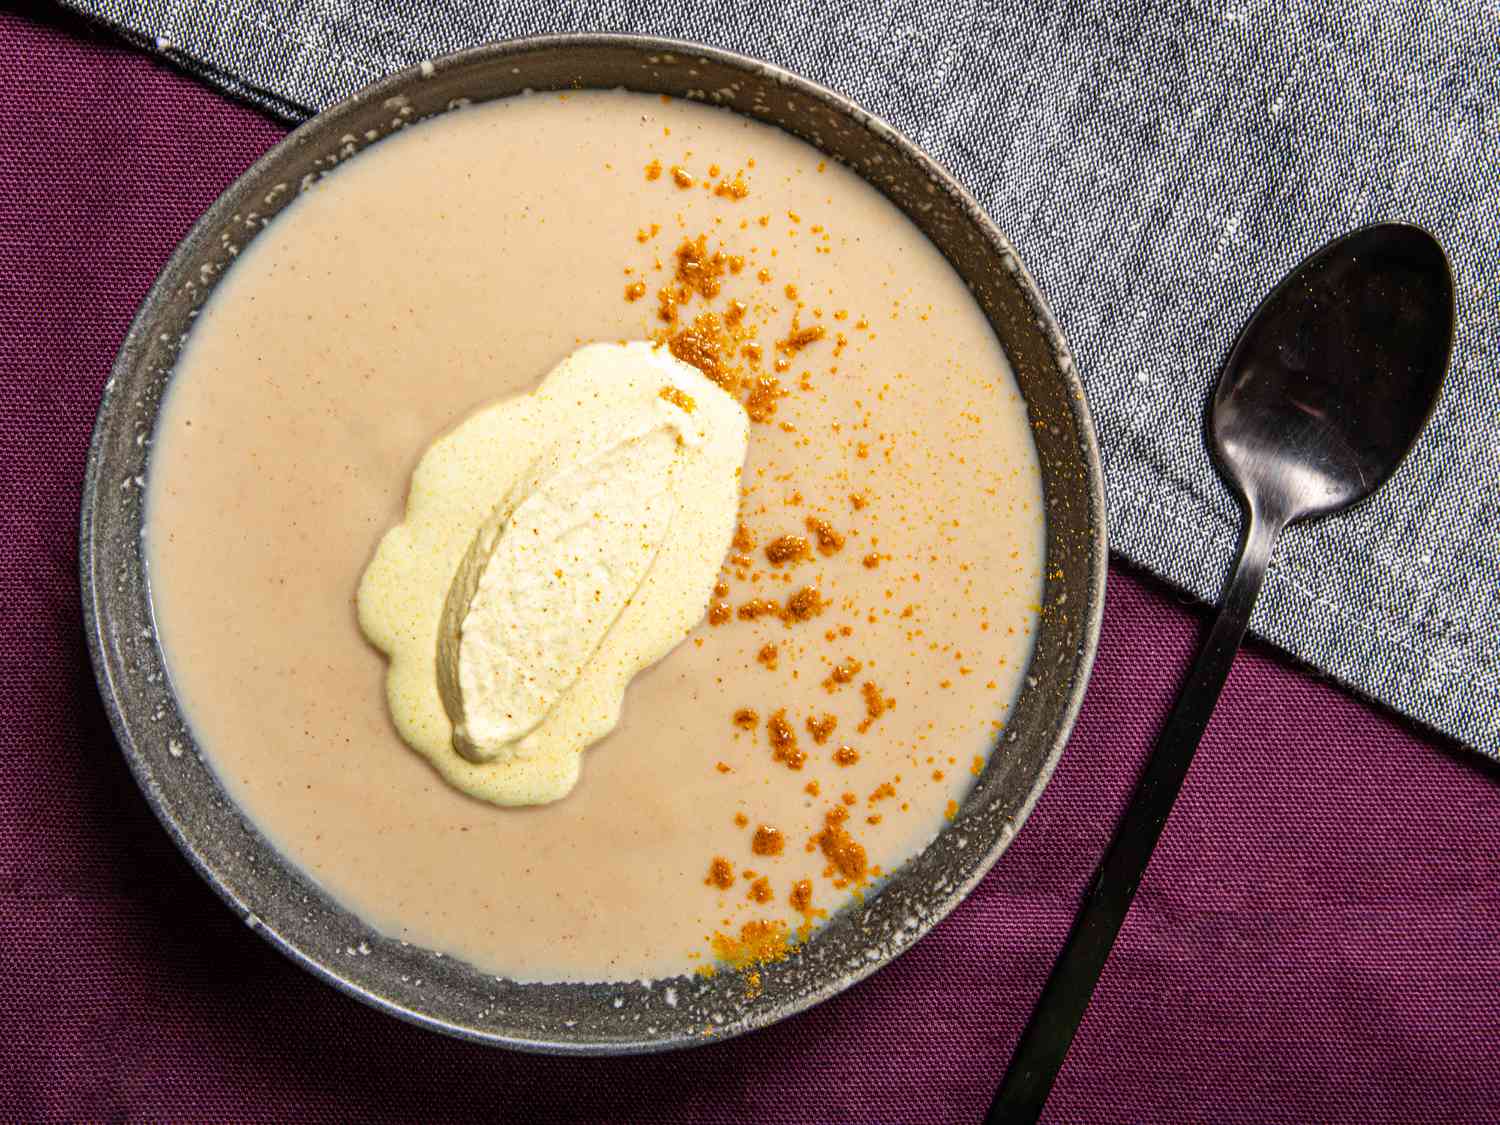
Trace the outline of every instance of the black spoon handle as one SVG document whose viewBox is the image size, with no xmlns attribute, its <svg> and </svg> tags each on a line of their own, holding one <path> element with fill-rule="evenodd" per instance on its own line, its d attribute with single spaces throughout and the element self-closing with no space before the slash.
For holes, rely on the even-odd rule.
<svg viewBox="0 0 1500 1125">
<path fill-rule="evenodd" d="M 1221 601 L 1220 611 L 1137 784 L 1130 803 L 1092 879 L 1072 929 L 1022 1035 L 987 1116 L 987 1125 L 1020 1125 L 1037 1121 L 1093 993 L 1097 982 L 1179 792 L 1240 645 L 1282 522 L 1251 513 L 1235 570 Z"/>
</svg>

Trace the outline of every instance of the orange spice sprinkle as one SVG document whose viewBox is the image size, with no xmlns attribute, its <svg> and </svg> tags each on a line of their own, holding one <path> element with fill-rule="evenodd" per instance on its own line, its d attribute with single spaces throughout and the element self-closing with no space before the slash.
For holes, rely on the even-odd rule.
<svg viewBox="0 0 1500 1125">
<path fill-rule="evenodd" d="M 795 355 L 824 336 L 826 330 L 820 325 L 813 325 L 799 329 L 794 323 L 793 327 L 785 338 L 776 342 L 777 350 L 788 356 Z"/>
<path fill-rule="evenodd" d="M 896 797 L 896 790 L 894 786 L 890 781 L 886 781 L 873 790 L 867 799 L 871 803 L 875 803 L 885 799 Z"/>
<path fill-rule="evenodd" d="M 844 661 L 834 666 L 828 677 L 823 682 L 823 686 L 830 692 L 836 691 L 838 685 L 849 684 L 861 670 L 863 666 L 859 660 L 848 656 Z"/>
<path fill-rule="evenodd" d="M 705 884 L 715 886 L 721 889 L 727 889 L 734 884 L 734 873 L 732 863 L 723 857 L 715 857 L 711 863 Z"/>
<path fill-rule="evenodd" d="M 881 557 L 878 553 L 873 552 L 863 557 L 862 564 L 866 569 L 874 569 L 878 567 Z"/>
<path fill-rule="evenodd" d="M 743 828 L 748 825 L 748 817 L 742 812 L 737 812 L 734 817 L 734 822 L 737 827 Z"/>
<path fill-rule="evenodd" d="M 748 187 L 743 179 L 741 173 L 737 171 L 733 180 L 721 180 L 713 189 L 716 196 L 723 198 L 727 198 L 738 201 L 747 197 L 749 193 Z"/>
<path fill-rule="evenodd" d="M 812 900 L 813 888 L 810 879 L 801 879 L 794 882 L 789 897 L 789 901 L 793 908 L 805 915 L 809 914 L 813 911 Z"/>
<path fill-rule="evenodd" d="M 721 625 L 730 620 L 733 612 L 732 608 L 727 602 L 717 601 L 711 605 L 708 614 L 709 625 L 716 626 Z"/>
<path fill-rule="evenodd" d="M 833 759 L 837 765 L 848 767 L 859 761 L 859 753 L 851 746 L 843 744 L 833 753 Z"/>
<path fill-rule="evenodd" d="M 945 811 L 945 818 L 951 820 L 955 818 L 958 810 L 958 805 L 956 800 L 949 799 Z"/>
<path fill-rule="evenodd" d="M 846 880 L 853 881 L 861 880 L 868 874 L 867 857 L 864 847 L 851 837 L 844 825 L 847 818 L 847 809 L 835 806 L 826 813 L 824 831 L 815 838 L 824 855 L 836 871 Z"/>
<path fill-rule="evenodd" d="M 738 938 L 717 932 L 711 937 L 711 945 L 716 958 L 734 968 L 745 968 L 752 965 L 769 963 L 786 957 L 790 949 L 786 924 L 778 920 L 752 920 L 741 927 Z"/>
<path fill-rule="evenodd" d="M 773 856 L 782 854 L 784 847 L 784 835 L 780 830 L 774 827 L 762 824 L 755 831 L 752 841 L 752 850 L 755 854 L 763 856 Z"/>
<path fill-rule="evenodd" d="M 747 552 L 753 549 L 757 543 L 754 535 L 743 522 L 738 525 L 732 541 L 733 547 L 738 551 Z"/>
<path fill-rule="evenodd" d="M 895 699 L 884 696 L 880 689 L 872 681 L 865 681 L 861 689 L 864 698 L 866 709 L 866 717 L 857 727 L 861 734 L 867 731 L 874 722 L 887 711 L 893 709 L 895 705 Z"/>
<path fill-rule="evenodd" d="M 777 645 L 773 643 L 766 643 L 757 654 L 757 661 L 769 670 L 775 670 L 778 664 L 779 651 Z"/>
<path fill-rule="evenodd" d="M 746 895 L 747 900 L 763 903 L 770 901 L 774 896 L 768 878 L 762 876 L 753 881 Z"/>
<path fill-rule="evenodd" d="M 674 182 L 679 189 L 687 189 L 692 187 L 694 183 L 693 177 L 686 171 L 679 166 L 674 165 L 671 169 L 672 178 Z"/>
<path fill-rule="evenodd" d="M 984 757 L 980 755 L 975 755 L 972 762 L 970 770 L 971 774 L 978 776 L 982 773 L 985 763 Z"/>
<path fill-rule="evenodd" d="M 851 505 L 856 511 L 861 510 L 868 505 L 868 497 L 866 493 L 857 493 L 851 494 L 849 498 Z"/>
<path fill-rule="evenodd" d="M 781 616 L 781 605 L 772 599 L 756 598 L 743 603 L 737 610 L 737 616 L 742 620 L 755 620 L 763 616 Z"/>
<path fill-rule="evenodd" d="M 809 542 L 802 537 L 791 535 L 783 535 L 769 543 L 765 549 L 766 558 L 775 566 L 797 563 L 810 557 L 811 552 Z"/>
<path fill-rule="evenodd" d="M 726 763 L 722 761 L 716 762 L 716 770 L 721 773 L 728 773 L 733 772 L 732 768 Z"/>
<path fill-rule="evenodd" d="M 818 591 L 811 587 L 804 587 L 789 598 L 782 613 L 782 620 L 788 625 L 793 623 L 806 621 L 822 613 L 825 605 Z"/>
<path fill-rule="evenodd" d="M 691 326 L 672 335 L 667 341 L 669 350 L 674 357 L 699 369 L 706 377 L 727 390 L 733 390 L 735 381 L 733 374 L 725 364 L 725 351 L 721 318 L 715 313 L 703 313 L 696 317 Z M 669 319 L 675 320 L 675 308 Z"/>
<path fill-rule="evenodd" d="M 786 718 L 785 708 L 777 710 L 767 721 L 767 729 L 775 761 L 781 762 L 793 770 L 800 770 L 806 762 L 806 753 L 798 746 L 795 731 Z"/>
<path fill-rule="evenodd" d="M 810 715 L 806 721 L 806 725 L 815 742 L 820 745 L 826 743 L 837 726 L 837 717 L 831 713 L 826 713 L 818 719 Z"/>
<path fill-rule="evenodd" d="M 637 281 L 626 286 L 624 292 L 625 299 L 630 302 L 637 301 L 645 295 L 647 287 L 644 281 Z"/>
<path fill-rule="evenodd" d="M 660 398 L 677 406 L 687 413 L 692 413 L 696 407 L 695 399 L 680 389 L 674 386 L 669 385 L 663 387 L 658 394 Z"/>
<path fill-rule="evenodd" d="M 768 422 L 776 411 L 778 399 L 785 396 L 788 392 L 783 391 L 780 385 L 780 381 L 773 376 L 762 375 L 757 378 L 750 394 L 745 403 L 745 408 L 751 420 L 760 423 Z"/>
<path fill-rule="evenodd" d="M 820 793 L 820 783 L 815 779 L 808 782 L 804 788 L 804 791 L 811 796 L 818 796 Z"/>
<path fill-rule="evenodd" d="M 845 537 L 834 529 L 827 521 L 814 517 L 808 517 L 805 521 L 806 529 L 815 535 L 820 553 L 826 556 L 830 556 L 841 550 L 845 543 Z"/>
<path fill-rule="evenodd" d="M 845 806 L 852 806 L 857 803 L 857 795 L 851 791 L 845 791 L 840 797 Z"/>
<path fill-rule="evenodd" d="M 755 730 L 758 724 L 758 715 L 754 710 L 747 708 L 742 708 L 735 711 L 733 715 L 733 724 L 743 730 Z"/>
<path fill-rule="evenodd" d="M 654 181 L 660 178 L 662 171 L 662 166 L 659 159 L 653 159 L 650 163 L 645 166 L 645 178 L 649 181 Z"/>
<path fill-rule="evenodd" d="M 677 264 L 673 275 L 677 281 L 707 300 L 717 296 L 721 288 L 721 280 L 728 262 L 721 249 L 708 253 L 706 236 L 700 234 L 696 240 L 685 240 L 674 253 Z"/>
</svg>

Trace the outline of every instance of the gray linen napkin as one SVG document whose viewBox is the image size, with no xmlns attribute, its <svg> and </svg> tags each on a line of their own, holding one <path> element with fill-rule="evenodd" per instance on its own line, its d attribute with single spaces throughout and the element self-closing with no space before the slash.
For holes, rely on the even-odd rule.
<svg viewBox="0 0 1500 1125">
<path fill-rule="evenodd" d="M 1416 220 L 1437 234 L 1454 260 L 1460 324 L 1450 378 L 1428 433 L 1390 487 L 1358 512 L 1286 533 L 1252 624 L 1257 633 L 1355 689 L 1500 758 L 1500 343 L 1500 7 L 1492 0 L 1201 0 L 1018 0 L 1004 4 L 869 0 L 654 4 L 646 0 L 433 0 L 67 0 L 215 83 L 290 119 L 305 116 L 378 77 L 426 58 L 486 41 L 570 30 L 644 32 L 699 41 L 759 56 L 842 90 L 925 146 L 971 190 L 1014 241 L 1054 308 L 1078 358 L 1100 429 L 1108 488 L 1111 545 L 1122 555 L 1205 600 L 1217 596 L 1235 546 L 1239 515 L 1211 466 L 1199 429 L 1205 397 L 1238 324 L 1285 271 L 1331 236 L 1381 218 Z"/>
</svg>

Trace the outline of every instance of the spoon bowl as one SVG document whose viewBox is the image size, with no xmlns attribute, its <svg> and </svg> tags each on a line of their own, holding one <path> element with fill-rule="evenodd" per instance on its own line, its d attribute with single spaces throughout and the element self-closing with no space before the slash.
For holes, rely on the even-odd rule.
<svg viewBox="0 0 1500 1125">
<path fill-rule="evenodd" d="M 1252 514 L 1286 522 L 1336 512 L 1367 497 L 1397 469 L 1430 416 L 1447 365 L 1453 332 L 1453 280 L 1445 254 L 1429 233 L 1413 225 L 1388 223 L 1358 229 L 1317 251 L 1267 296 L 1235 342 L 1213 399 L 1209 417 L 1209 443 L 1224 474 L 1233 482 Z"/>
</svg>

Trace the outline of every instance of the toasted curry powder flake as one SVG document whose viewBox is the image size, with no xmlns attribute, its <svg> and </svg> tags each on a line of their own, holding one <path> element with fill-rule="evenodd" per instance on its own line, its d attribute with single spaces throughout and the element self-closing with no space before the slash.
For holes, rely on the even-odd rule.
<svg viewBox="0 0 1500 1125">
<path fill-rule="evenodd" d="M 735 726 L 745 730 L 755 730 L 758 724 L 758 716 L 755 710 L 747 708 L 742 708 L 735 711 L 733 717 L 733 722 Z"/>
<path fill-rule="evenodd" d="M 725 354 L 722 343 L 722 320 L 716 313 L 703 313 L 696 317 L 691 326 L 671 335 L 667 342 L 669 350 L 674 357 L 697 368 L 712 381 L 732 392 L 736 381 L 733 371 L 725 365 Z"/>
<path fill-rule="evenodd" d="M 738 938 L 716 931 L 711 938 L 711 946 L 718 960 L 734 968 L 741 968 L 777 961 L 786 957 L 790 951 L 789 937 L 786 924 L 778 920 L 752 920 L 741 927 Z"/>
<path fill-rule="evenodd" d="M 831 692 L 835 691 L 838 687 L 852 682 L 862 668 L 862 662 L 852 657 L 849 657 L 834 667 L 827 678 L 822 682 L 825 689 Z"/>
<path fill-rule="evenodd" d="M 823 612 L 825 607 L 821 596 L 815 588 L 805 586 L 788 598 L 782 617 L 787 624 L 809 620 Z"/>
<path fill-rule="evenodd" d="M 754 549 L 756 543 L 756 537 L 743 522 L 738 525 L 732 543 L 736 551 L 747 552 Z"/>
<path fill-rule="evenodd" d="M 806 762 L 806 752 L 799 747 L 794 729 L 786 717 L 785 708 L 777 710 L 767 721 L 767 729 L 774 760 L 784 763 L 789 769 L 800 770 Z"/>
<path fill-rule="evenodd" d="M 696 292 L 707 301 L 718 295 L 721 287 L 721 279 L 727 268 L 728 259 L 721 249 L 709 254 L 706 236 L 700 234 L 696 240 L 685 240 L 675 252 L 676 263 L 675 278 L 681 284 Z"/>
<path fill-rule="evenodd" d="M 778 646 L 773 643 L 766 643 L 757 654 L 757 661 L 769 670 L 774 670 L 778 664 L 779 651 Z"/>
<path fill-rule="evenodd" d="M 662 171 L 662 166 L 659 159 L 653 159 L 650 163 L 645 166 L 645 176 L 648 181 L 654 181 L 660 178 Z"/>
<path fill-rule="evenodd" d="M 772 599 L 756 598 L 746 602 L 737 609 L 737 616 L 743 620 L 755 620 L 763 616 L 779 616 L 781 611 L 781 605 Z"/>
<path fill-rule="evenodd" d="M 809 542 L 803 537 L 792 535 L 783 535 L 769 543 L 765 549 L 765 555 L 772 565 L 779 566 L 790 563 L 794 563 L 807 559 L 811 554 Z"/>
<path fill-rule="evenodd" d="M 782 388 L 779 380 L 773 376 L 762 375 L 757 377 L 746 400 L 745 406 L 747 413 L 752 421 L 760 423 L 768 422 L 776 412 L 778 400 L 788 394 Z"/>
<path fill-rule="evenodd" d="M 709 624 L 715 626 L 723 624 L 730 620 L 733 614 L 733 609 L 727 602 L 717 601 L 711 604 L 708 615 Z"/>
<path fill-rule="evenodd" d="M 831 713 L 826 713 L 820 717 L 809 716 L 806 721 L 806 725 L 815 742 L 820 745 L 826 743 L 837 726 L 837 717 Z"/>
<path fill-rule="evenodd" d="M 726 859 L 722 857 L 716 857 L 712 860 L 705 884 L 715 886 L 721 889 L 727 889 L 734 884 L 734 872 L 732 864 Z"/>
<path fill-rule="evenodd" d="M 713 188 L 716 196 L 728 198 L 738 201 L 747 197 L 749 193 L 748 187 L 743 179 L 741 172 L 736 171 L 733 180 L 722 180 Z"/>
<path fill-rule="evenodd" d="M 867 731 L 876 719 L 895 706 L 894 698 L 884 696 L 880 689 L 872 681 L 864 681 L 861 690 L 864 698 L 866 709 L 866 718 L 860 722 L 857 728 L 861 733 Z"/>
<path fill-rule="evenodd" d="M 683 189 L 692 188 L 694 181 L 692 175 L 679 166 L 675 165 L 671 169 L 671 175 L 674 182 L 678 188 Z"/>
<path fill-rule="evenodd" d="M 806 529 L 816 537 L 820 553 L 826 556 L 835 554 L 844 546 L 845 537 L 834 529 L 827 521 L 814 517 L 808 517 L 805 521 Z"/>
<path fill-rule="evenodd" d="M 813 887 L 810 880 L 804 878 L 794 882 L 789 896 L 789 900 L 794 909 L 805 915 L 812 913 L 813 909 L 812 900 Z"/>
<path fill-rule="evenodd" d="M 841 744 L 833 755 L 833 759 L 839 766 L 849 766 L 859 762 L 859 752 L 847 744 Z"/>
<path fill-rule="evenodd" d="M 763 824 L 757 827 L 752 839 L 752 850 L 755 854 L 765 856 L 772 856 L 781 854 L 784 849 L 784 835 L 779 829 Z"/>
<path fill-rule="evenodd" d="M 640 299 L 645 295 L 647 288 L 646 284 L 642 281 L 637 281 L 626 286 L 624 292 L 626 300 L 632 302 Z"/>
<path fill-rule="evenodd" d="M 751 885 L 747 893 L 747 899 L 760 903 L 766 903 L 774 897 L 768 878 L 763 876 L 756 879 Z"/>
<path fill-rule="evenodd" d="M 776 341 L 777 350 L 788 356 L 795 355 L 825 335 L 825 329 L 820 325 L 812 325 L 800 328 L 795 321 L 786 338 Z"/>
<path fill-rule="evenodd" d="M 825 829 L 815 837 L 819 847 L 835 871 L 846 881 L 856 882 L 864 879 L 868 871 L 867 855 L 864 847 L 852 838 L 844 826 L 848 816 L 847 808 L 834 805 L 825 815 Z"/>
<path fill-rule="evenodd" d="M 669 385 L 661 388 L 659 394 L 660 398 L 677 406 L 687 413 L 692 413 L 696 407 L 695 399 L 680 389 L 674 386 Z"/>
</svg>

